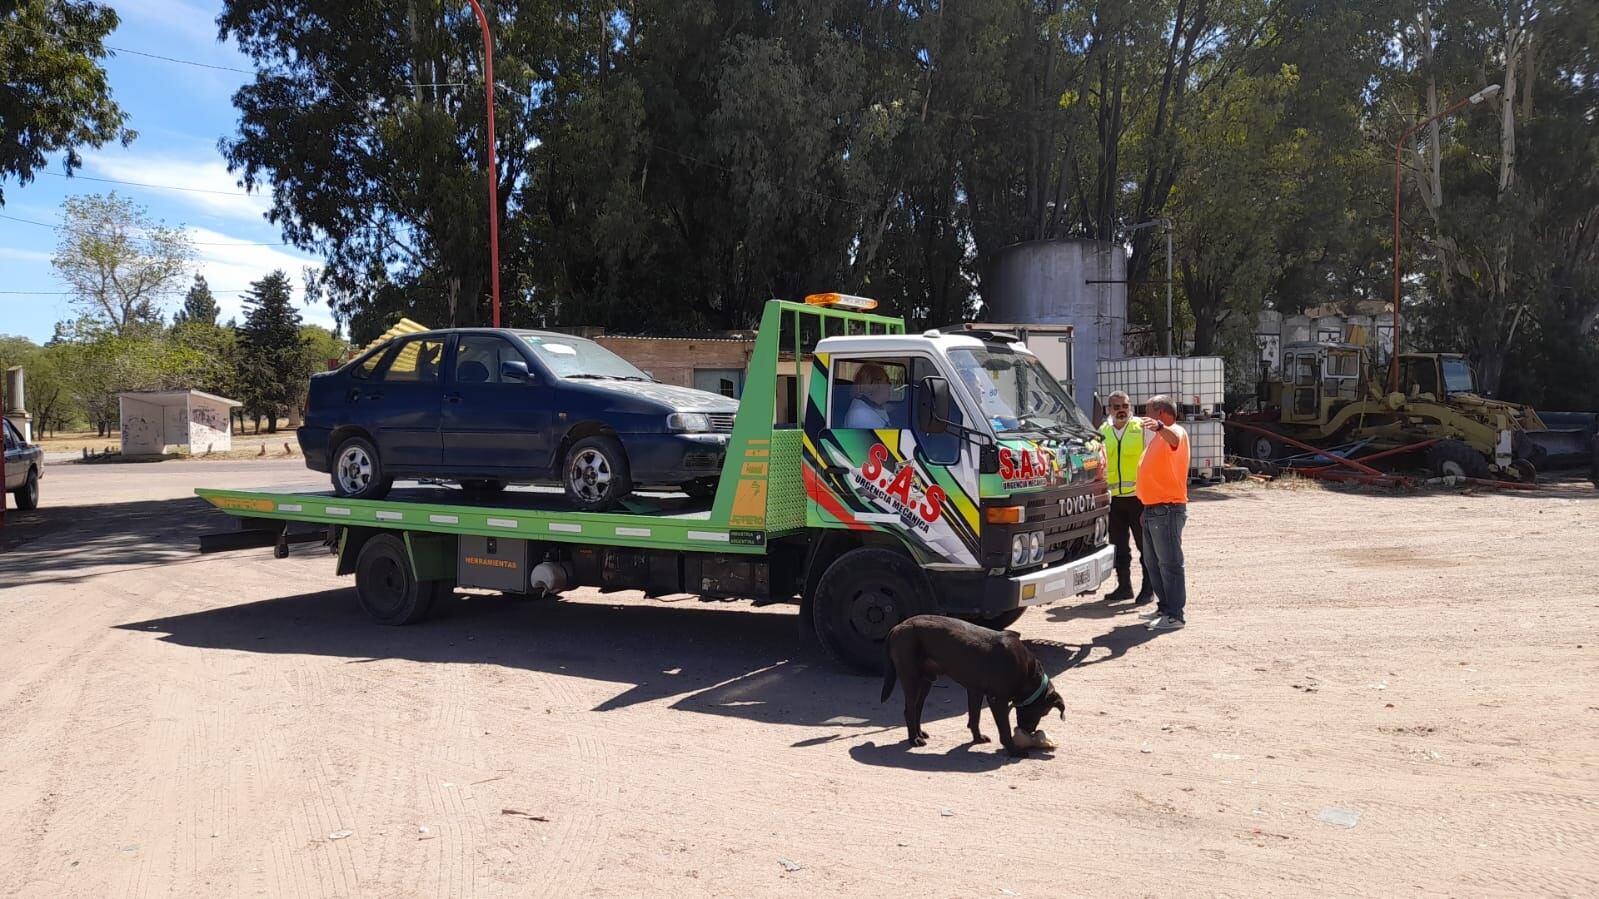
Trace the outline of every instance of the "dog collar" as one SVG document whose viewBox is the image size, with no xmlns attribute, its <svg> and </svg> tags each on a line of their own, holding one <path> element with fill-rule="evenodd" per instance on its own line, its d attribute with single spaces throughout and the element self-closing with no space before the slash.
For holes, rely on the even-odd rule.
<svg viewBox="0 0 1599 899">
<path fill-rule="evenodd" d="M 1016 704 L 1018 708 L 1029 705 L 1040 697 L 1048 687 L 1050 682 L 1047 673 L 1043 673 L 1041 683 L 1033 693 L 1025 700 Z"/>
</svg>

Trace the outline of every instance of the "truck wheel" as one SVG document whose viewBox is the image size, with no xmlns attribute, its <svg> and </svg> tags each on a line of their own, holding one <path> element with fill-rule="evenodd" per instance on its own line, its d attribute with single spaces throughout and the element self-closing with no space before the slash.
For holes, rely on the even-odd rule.
<svg viewBox="0 0 1599 899">
<path fill-rule="evenodd" d="M 393 477 L 385 477 L 377 448 L 368 440 L 361 437 L 351 437 L 341 443 L 334 454 L 331 477 L 336 495 L 356 499 L 381 499 L 388 493 L 393 483 Z"/>
<path fill-rule="evenodd" d="M 1481 479 L 1489 479 L 1492 475 L 1485 457 L 1466 443 L 1456 440 L 1443 440 L 1429 448 L 1427 454 L 1427 467 L 1435 475 L 1441 477 L 1465 477 Z"/>
<path fill-rule="evenodd" d="M 1261 433 L 1260 435 L 1253 435 L 1248 444 L 1249 450 L 1249 457 L 1263 461 L 1271 461 L 1283 453 L 1282 444 Z"/>
<path fill-rule="evenodd" d="M 836 559 L 822 576 L 812 602 L 813 626 L 824 651 L 838 662 L 865 673 L 880 673 L 885 659 L 885 643 L 889 630 L 906 618 L 931 609 L 930 592 L 922 573 L 908 557 L 892 551 L 876 548 L 855 548 Z"/>
<path fill-rule="evenodd" d="M 415 623 L 427 618 L 437 587 L 437 582 L 420 582 L 415 578 L 405 544 L 399 536 L 385 533 L 373 536 L 362 546 L 356 565 L 356 585 L 358 598 L 363 609 L 378 623 L 388 625 L 403 625 Z"/>
<path fill-rule="evenodd" d="M 616 438 L 608 435 L 595 435 L 578 440 L 570 449 L 563 464 L 563 485 L 569 501 L 580 511 L 600 512 L 612 509 L 632 492 L 629 464 L 623 447 Z"/>
<path fill-rule="evenodd" d="M 30 467 L 24 485 L 14 492 L 18 508 L 25 511 L 37 509 L 39 499 L 39 489 L 37 469 Z"/>
</svg>

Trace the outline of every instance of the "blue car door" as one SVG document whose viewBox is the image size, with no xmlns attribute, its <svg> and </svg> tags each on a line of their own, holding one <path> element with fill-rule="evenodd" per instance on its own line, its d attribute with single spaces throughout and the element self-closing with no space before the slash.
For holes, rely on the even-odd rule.
<svg viewBox="0 0 1599 899">
<path fill-rule="evenodd" d="M 537 478 L 547 477 L 547 457 L 551 451 L 552 405 L 550 384 L 511 341 L 492 333 L 458 334 L 452 365 L 447 375 L 442 412 L 442 434 L 446 469 L 454 472 L 492 474 L 506 477 Z M 507 361 L 518 371 L 531 369 L 525 379 L 504 373 Z"/>
<path fill-rule="evenodd" d="M 424 335 L 402 341 L 389 353 L 377 373 L 351 391 L 355 422 L 364 425 L 374 435 L 383 464 L 391 468 L 438 469 L 443 460 L 440 432 L 441 374 L 446 338 L 440 335 Z"/>
</svg>

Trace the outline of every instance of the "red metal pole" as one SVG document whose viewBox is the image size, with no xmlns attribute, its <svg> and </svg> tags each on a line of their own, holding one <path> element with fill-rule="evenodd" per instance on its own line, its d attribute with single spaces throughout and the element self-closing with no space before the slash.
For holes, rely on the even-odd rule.
<svg viewBox="0 0 1599 899">
<path fill-rule="evenodd" d="M 485 83 L 487 119 L 489 218 L 491 258 L 492 308 L 492 324 L 496 329 L 501 325 L 500 305 L 500 270 L 498 244 L 497 160 L 496 153 L 494 87 L 492 43 L 488 20 L 478 0 L 468 0 L 482 29 L 485 57 Z"/>
</svg>

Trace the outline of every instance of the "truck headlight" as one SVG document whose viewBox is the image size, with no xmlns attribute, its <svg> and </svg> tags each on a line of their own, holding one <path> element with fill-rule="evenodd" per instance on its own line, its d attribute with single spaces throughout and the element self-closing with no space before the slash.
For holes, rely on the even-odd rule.
<svg viewBox="0 0 1599 899">
<path fill-rule="evenodd" d="M 668 430 L 676 432 L 698 433 L 711 431 L 712 427 L 708 416 L 703 413 L 680 413 L 669 413 L 666 423 Z"/>
<path fill-rule="evenodd" d="M 1031 548 L 1027 534 L 1018 534 L 1013 538 L 1011 556 L 1011 567 L 1021 567 L 1028 563 L 1031 553 Z"/>
<path fill-rule="evenodd" d="M 1033 532 L 1029 537 L 1030 562 L 1034 564 L 1041 562 L 1044 556 L 1044 545 L 1041 533 L 1037 532 Z"/>
</svg>

